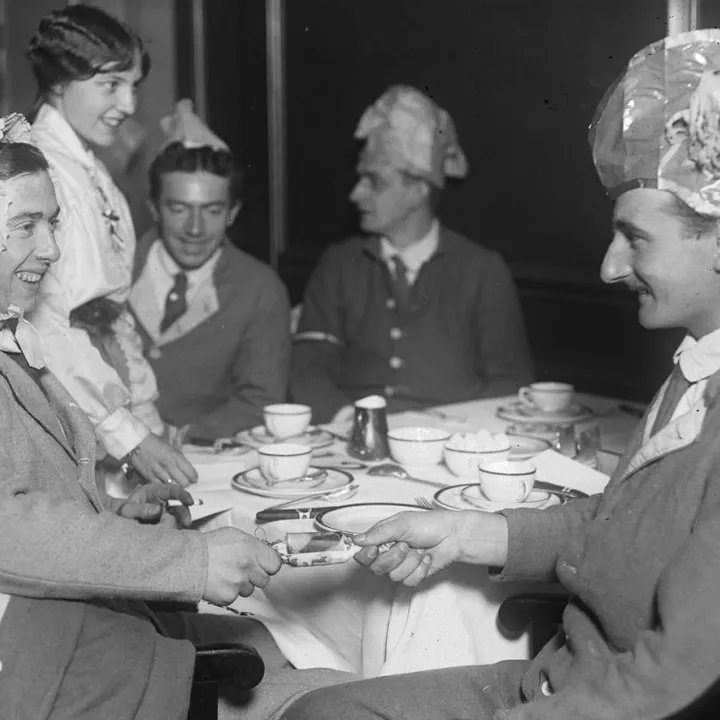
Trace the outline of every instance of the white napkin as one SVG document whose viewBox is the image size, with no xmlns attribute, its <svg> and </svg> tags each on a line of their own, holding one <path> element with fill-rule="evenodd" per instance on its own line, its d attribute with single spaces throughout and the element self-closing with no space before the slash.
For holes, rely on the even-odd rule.
<svg viewBox="0 0 720 720">
<path fill-rule="evenodd" d="M 190 511 L 193 524 L 194 523 L 209 517 L 232 509 L 233 505 L 223 493 L 206 492 L 200 491 L 190 487 L 188 489 L 195 501 L 194 505 L 190 506 Z"/>
<path fill-rule="evenodd" d="M 527 461 L 536 467 L 536 479 L 556 484 L 561 486 L 574 488 L 590 494 L 601 493 L 609 480 L 609 476 L 561 454 L 550 448 Z"/>
</svg>

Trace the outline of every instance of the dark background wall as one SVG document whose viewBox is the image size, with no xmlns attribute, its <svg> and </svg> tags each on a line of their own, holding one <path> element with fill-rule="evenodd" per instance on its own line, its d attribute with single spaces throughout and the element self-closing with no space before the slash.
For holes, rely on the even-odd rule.
<svg viewBox="0 0 720 720">
<path fill-rule="evenodd" d="M 509 261 L 520 289 L 540 377 L 573 381 L 582 389 L 647 400 L 666 372 L 678 333 L 645 332 L 636 323 L 636 298 L 620 289 L 603 287 L 596 276 L 609 237 L 610 207 L 595 176 L 586 140 L 587 127 L 601 96 L 634 52 L 665 34 L 666 0 L 415 0 L 294 0 L 285 3 L 287 25 L 288 243 L 280 268 L 294 301 L 299 301 L 307 278 L 323 248 L 354 231 L 355 215 L 346 198 L 353 184 L 357 148 L 352 134 L 360 114 L 389 84 L 402 82 L 418 86 L 451 112 L 472 168 L 470 177 L 446 190 L 439 213 L 447 225 L 502 252 Z M 209 120 L 244 158 L 249 167 L 246 206 L 236 240 L 260 256 L 267 256 L 267 137 L 266 133 L 264 3 L 260 0 L 206 0 Z"/>
</svg>

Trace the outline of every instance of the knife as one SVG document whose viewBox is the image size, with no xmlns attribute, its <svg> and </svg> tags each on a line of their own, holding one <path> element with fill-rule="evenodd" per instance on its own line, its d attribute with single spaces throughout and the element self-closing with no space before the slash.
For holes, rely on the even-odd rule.
<svg viewBox="0 0 720 720">
<path fill-rule="evenodd" d="M 542 481 L 535 481 L 533 488 L 539 490 L 570 498 L 577 499 L 589 497 L 589 494 L 573 488 L 559 486 L 553 483 Z"/>
<path fill-rule="evenodd" d="M 320 507 L 311 507 L 266 509 L 258 512 L 255 517 L 256 524 L 273 521 L 295 519 L 307 519 L 314 518 L 320 513 L 326 510 L 333 510 L 341 506 L 324 506 Z"/>
</svg>

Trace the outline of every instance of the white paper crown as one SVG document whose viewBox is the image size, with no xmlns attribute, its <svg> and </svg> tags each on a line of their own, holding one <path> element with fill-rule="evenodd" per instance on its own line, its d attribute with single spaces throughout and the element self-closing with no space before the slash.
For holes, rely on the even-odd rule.
<svg viewBox="0 0 720 720">
<path fill-rule="evenodd" d="M 211 131 L 200 117 L 194 111 L 192 100 L 184 99 L 177 102 L 173 113 L 162 118 L 159 125 L 167 137 L 161 149 L 173 143 L 180 143 L 186 148 L 209 147 L 216 150 L 224 150 L 229 151 L 227 144 Z"/>
</svg>

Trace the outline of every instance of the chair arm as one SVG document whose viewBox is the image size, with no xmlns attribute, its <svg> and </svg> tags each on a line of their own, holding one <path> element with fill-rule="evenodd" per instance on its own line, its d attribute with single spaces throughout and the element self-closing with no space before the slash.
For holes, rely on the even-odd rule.
<svg viewBox="0 0 720 720">
<path fill-rule="evenodd" d="M 251 689 L 258 685 L 263 678 L 265 668 L 263 660 L 253 647 L 240 643 L 219 643 L 197 648 L 193 684 L 209 682 L 221 684 L 230 684 L 239 689 Z"/>
<path fill-rule="evenodd" d="M 562 621 L 562 615 L 569 598 L 566 594 L 526 594 L 512 596 L 503 601 L 498 612 L 498 621 L 503 628 L 512 633 L 519 634 L 531 627 L 531 655 L 537 653 L 556 633 Z"/>
</svg>

